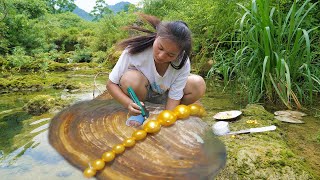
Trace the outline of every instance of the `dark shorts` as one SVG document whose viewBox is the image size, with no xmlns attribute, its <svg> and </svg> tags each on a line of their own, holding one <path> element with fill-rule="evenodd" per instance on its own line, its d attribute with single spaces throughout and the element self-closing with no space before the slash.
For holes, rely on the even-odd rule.
<svg viewBox="0 0 320 180">
<path fill-rule="evenodd" d="M 156 92 L 154 92 L 151 88 L 149 84 L 146 88 L 147 88 L 147 96 L 145 101 L 156 104 L 163 104 L 165 105 L 167 101 L 168 96 L 168 92 L 167 90 L 164 94 L 160 94 Z M 118 86 L 122 87 L 121 86 L 120 83 Z"/>
<path fill-rule="evenodd" d="M 168 96 L 168 92 L 167 90 L 164 94 L 160 94 L 156 92 L 155 92 L 151 89 L 150 85 L 148 86 L 147 87 L 147 91 L 148 91 L 146 99 L 146 101 L 151 103 L 158 104 L 166 104 Z"/>
</svg>

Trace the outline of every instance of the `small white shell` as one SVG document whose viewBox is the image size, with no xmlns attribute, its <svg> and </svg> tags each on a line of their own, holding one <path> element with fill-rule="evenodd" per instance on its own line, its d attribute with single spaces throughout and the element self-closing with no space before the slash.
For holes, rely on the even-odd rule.
<svg viewBox="0 0 320 180">
<path fill-rule="evenodd" d="M 226 120 L 233 119 L 241 115 L 242 113 L 241 111 L 235 110 L 230 110 L 232 111 L 228 111 L 220 112 L 213 116 L 214 119 L 219 120 Z"/>
</svg>

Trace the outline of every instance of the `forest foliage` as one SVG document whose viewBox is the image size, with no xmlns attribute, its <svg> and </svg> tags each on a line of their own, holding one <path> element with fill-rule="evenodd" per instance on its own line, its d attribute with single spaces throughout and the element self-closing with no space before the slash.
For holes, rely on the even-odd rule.
<svg viewBox="0 0 320 180">
<path fill-rule="evenodd" d="M 242 90 L 248 102 L 257 102 L 266 101 L 277 102 L 280 96 L 280 101 L 290 108 L 294 106 L 299 107 L 300 103 L 312 103 L 313 97 L 318 95 L 320 90 L 320 59 L 320 33 L 319 29 L 320 11 L 319 3 L 315 0 L 252 0 L 142 0 L 139 6 L 131 5 L 124 11 L 113 14 L 104 2 L 99 0 L 91 14 L 95 16 L 95 21 L 86 21 L 71 12 L 75 8 L 74 0 L 0 0 L 0 64 L 2 77 L 9 73 L 18 72 L 44 72 L 54 69 L 49 67 L 57 64 L 74 63 L 99 63 L 110 69 L 117 60 L 119 53 L 114 48 L 116 43 L 133 34 L 124 30 L 124 26 L 140 23 L 135 12 L 141 12 L 157 16 L 163 20 L 182 20 L 187 23 L 193 34 L 193 45 L 192 62 L 193 72 L 204 76 L 209 81 L 222 81 L 225 86 L 238 84 Z"/>
</svg>

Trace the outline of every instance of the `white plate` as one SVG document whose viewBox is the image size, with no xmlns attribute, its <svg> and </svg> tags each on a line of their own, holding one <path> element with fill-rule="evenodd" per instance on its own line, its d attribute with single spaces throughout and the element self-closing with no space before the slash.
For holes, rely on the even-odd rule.
<svg viewBox="0 0 320 180">
<path fill-rule="evenodd" d="M 219 120 L 231 120 L 236 118 L 242 114 L 242 112 L 237 110 L 230 110 L 232 111 L 228 111 L 220 112 L 213 116 L 214 119 Z"/>
</svg>

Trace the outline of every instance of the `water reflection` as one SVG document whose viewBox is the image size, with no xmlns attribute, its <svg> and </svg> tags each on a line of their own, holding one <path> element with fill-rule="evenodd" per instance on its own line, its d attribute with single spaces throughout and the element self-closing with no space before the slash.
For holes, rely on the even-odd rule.
<svg viewBox="0 0 320 180">
<path fill-rule="evenodd" d="M 37 117 L 32 117 L 19 109 L 18 113 L 11 110 L 1 111 L 2 118 L 1 122 L 5 122 L 8 124 L 6 130 L 0 132 L 5 135 L 1 137 L 3 143 L 0 147 L 0 171 L 1 179 L 11 180 L 40 179 L 68 179 L 72 180 L 85 179 L 82 174 L 82 172 L 72 166 L 59 154 L 52 148 L 48 141 L 48 129 L 51 118 L 54 114 L 47 114 Z M 69 95 L 75 102 L 92 99 L 92 92 L 88 92 L 81 94 L 69 94 Z M 64 95 L 68 97 L 68 93 Z"/>
<path fill-rule="evenodd" d="M 11 180 L 28 179 L 84 179 L 82 172 L 76 169 L 69 164 L 49 145 L 47 137 L 48 137 L 48 132 L 47 130 L 35 136 L 32 140 L 34 145 L 37 145 L 26 149 L 22 156 L 18 158 L 16 158 L 19 153 L 25 148 L 23 147 L 16 150 L 0 162 L 0 169 L 1 179 Z"/>
<path fill-rule="evenodd" d="M 59 154 L 52 148 L 48 141 L 48 127 L 52 116 L 53 118 L 55 112 L 46 114 L 39 116 L 32 116 L 23 111 L 22 108 L 29 100 L 38 95 L 48 94 L 55 96 L 57 95 L 63 98 L 71 99 L 74 102 L 93 99 L 93 94 L 97 95 L 101 93 L 97 91 L 93 93 L 91 88 L 87 88 L 85 92 L 82 89 L 78 92 L 63 91 L 54 89 L 48 89 L 38 92 L 21 92 L 4 94 L 0 94 L 0 175 L 0 179 L 12 180 L 57 179 L 68 179 L 73 180 L 84 179 L 82 172 L 72 166 Z M 83 84 L 92 84 L 93 77 L 71 77 L 74 83 L 80 82 Z M 103 91 L 105 88 L 105 78 L 101 77 L 98 81 L 97 87 Z"/>
<path fill-rule="evenodd" d="M 39 132 L 43 130 L 47 130 L 49 126 L 49 122 L 48 124 L 46 124 L 35 129 L 30 132 L 31 133 L 35 133 Z"/>
<path fill-rule="evenodd" d="M 37 124 L 42 122 L 50 120 L 52 118 L 44 118 L 37 120 L 29 124 L 32 125 Z"/>
</svg>

